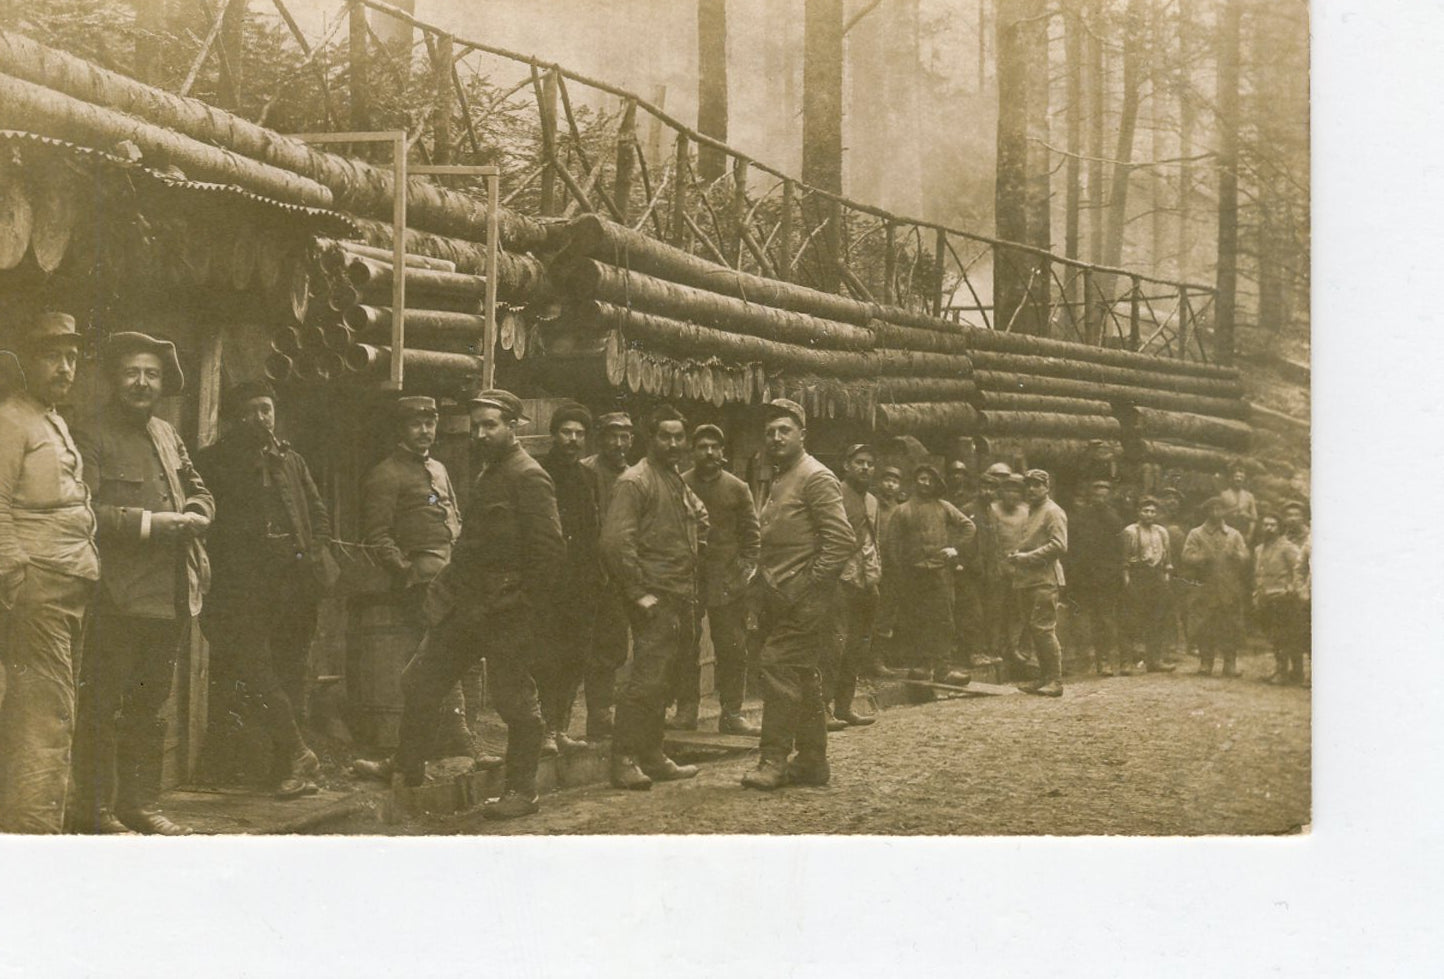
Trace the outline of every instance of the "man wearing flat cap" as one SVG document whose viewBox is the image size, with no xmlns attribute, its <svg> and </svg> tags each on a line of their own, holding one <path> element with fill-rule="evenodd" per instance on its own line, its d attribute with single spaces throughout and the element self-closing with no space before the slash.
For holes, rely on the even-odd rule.
<svg viewBox="0 0 1444 979">
<path fill-rule="evenodd" d="M 1070 604 L 1085 625 L 1094 658 L 1095 672 L 1100 676 L 1127 675 L 1133 673 L 1134 657 L 1127 643 L 1120 643 L 1119 615 L 1122 598 L 1124 564 L 1123 537 L 1124 523 L 1112 504 L 1113 483 L 1100 478 L 1090 484 L 1086 502 L 1069 513 L 1069 547 L 1065 562 Z"/>
<path fill-rule="evenodd" d="M 440 725 L 443 700 L 455 684 L 480 658 L 486 658 L 492 703 L 508 729 L 503 796 L 484 805 L 483 818 L 508 820 L 538 811 L 537 771 L 544 731 L 534 674 L 542 671 L 546 622 L 561 595 L 558 589 L 566 553 L 552 479 L 518 442 L 517 431 L 526 421 L 520 399 L 509 391 L 485 390 L 468 401 L 473 441 L 485 465 L 471 487 L 452 561 L 432 583 L 426 604 L 431 630 L 420 651 L 402 673 L 404 705 L 398 749 L 391 762 L 356 762 L 357 774 L 398 779 L 407 786 L 421 785 Z"/>
<path fill-rule="evenodd" d="M 545 639 L 550 649 L 542 675 L 536 677 L 543 717 L 547 728 L 542 750 L 545 757 L 582 746 L 568 735 L 574 702 L 583 682 L 602 590 L 602 572 L 599 547 L 601 525 L 599 479 L 596 471 L 581 464 L 593 422 L 589 409 L 573 401 L 557 408 L 549 424 L 553 444 L 541 464 L 553 481 L 566 552 L 557 592 L 559 599 L 548 619 L 549 631 Z"/>
<path fill-rule="evenodd" d="M 1175 665 L 1164 660 L 1165 648 L 1172 621 L 1172 606 L 1169 593 L 1172 570 L 1172 548 L 1169 530 L 1158 522 L 1160 511 L 1158 499 L 1146 495 L 1140 503 L 1137 522 L 1125 528 L 1123 534 L 1125 599 L 1132 625 L 1130 632 L 1144 645 L 1146 669 L 1150 672 L 1173 672 Z"/>
<path fill-rule="evenodd" d="M 756 506 L 749 485 L 726 469 L 726 439 L 721 427 L 703 423 L 692 434 L 693 467 L 683 474 L 683 480 L 704 504 L 708 518 L 708 534 L 702 562 L 696 622 L 691 647 L 679 661 L 674 688 L 677 707 L 672 726 L 696 730 L 700 696 L 700 638 L 703 614 L 706 618 L 715 655 L 716 686 L 721 708 L 717 729 L 722 733 L 757 735 L 761 730 L 742 715 L 747 659 L 746 636 L 746 595 L 760 556 L 761 538 Z"/>
<path fill-rule="evenodd" d="M 903 653 L 925 664 L 913 677 L 951 685 L 965 685 L 972 679 L 968 673 L 953 668 L 955 585 L 952 577 L 960 555 L 974 540 L 976 529 L 972 521 L 950 502 L 942 498 L 946 486 L 940 467 L 925 462 L 915 467 L 913 475 L 915 493 L 895 510 L 884 544 L 884 562 L 896 600 L 896 645 Z"/>
<path fill-rule="evenodd" d="M 1198 646 L 1200 660 L 1199 675 L 1211 675 L 1216 657 L 1221 653 L 1223 660 L 1222 676 L 1233 679 L 1242 676 L 1236 665 L 1237 653 L 1243 637 L 1243 614 L 1248 595 L 1247 580 L 1249 561 L 1248 548 L 1240 531 L 1225 523 L 1231 510 L 1228 500 L 1215 496 L 1204 502 L 1205 522 L 1188 533 L 1183 547 L 1182 560 L 1184 571 L 1195 583 L 1188 613 L 1188 634 Z"/>
<path fill-rule="evenodd" d="M 604 742 L 612 736 L 616 673 L 627 660 L 629 649 L 628 602 L 603 566 L 603 582 L 585 667 L 584 686 L 586 706 L 586 737 L 589 742 Z M 604 523 L 616 481 L 629 466 L 628 455 L 632 448 L 634 435 L 632 419 L 625 411 L 605 413 L 596 419 L 598 452 L 582 460 L 582 465 L 596 474 L 599 519 Z"/>
<path fill-rule="evenodd" d="M 166 724 L 160 712 L 171 692 L 176 661 L 210 582 L 210 567 L 202 541 L 216 512 L 215 503 L 172 425 L 154 415 L 162 398 L 181 394 L 184 382 L 174 344 L 136 331 L 111 334 L 103 350 L 102 368 L 111 390 L 110 404 L 78 436 L 97 521 L 103 569 L 84 658 L 74 767 L 77 786 L 76 828 L 82 832 L 113 833 L 129 829 L 148 834 L 182 835 L 190 831 L 170 820 L 158 809 Z"/>
<path fill-rule="evenodd" d="M 430 453 L 436 437 L 439 412 L 434 397 L 402 396 L 391 406 L 397 440 L 392 452 L 371 469 L 362 482 L 362 537 L 391 578 L 389 600 L 399 604 L 410 651 L 394 663 L 393 682 L 399 683 L 399 671 L 415 653 L 426 633 L 422 605 L 428 586 L 451 560 L 452 548 L 461 531 L 460 511 L 447 468 Z M 474 741 L 466 723 L 467 707 L 460 683 L 449 693 L 445 707 L 443 728 L 436 747 L 438 757 L 473 755 Z"/>
<path fill-rule="evenodd" d="M 829 628 L 827 620 L 837 607 L 839 578 L 856 544 L 842 501 L 841 485 L 834 474 L 805 450 L 806 416 L 802 406 L 788 399 L 775 399 L 765 406 L 764 447 L 773 475 L 766 487 L 759 514 L 762 542 L 759 571 L 754 581 L 760 609 L 759 622 L 764 643 L 761 655 L 764 707 L 758 768 L 743 775 L 743 786 L 770 791 L 788 784 L 822 785 L 829 781 L 826 710 L 820 670 Z"/>
<path fill-rule="evenodd" d="M 230 427 L 215 444 L 197 453 L 196 463 L 216 500 L 217 514 L 207 540 L 215 573 L 201 623 L 211 646 L 212 688 L 221 693 L 212 704 L 211 716 L 229 720 L 234 727 L 212 727 L 213 736 L 235 735 L 242 729 L 261 731 L 269 756 L 269 775 L 279 798 L 315 793 L 320 760 L 305 742 L 300 727 L 310 646 L 316 628 L 319 599 L 335 581 L 336 565 L 329 552 L 332 523 L 304 458 L 276 434 L 277 413 L 275 393 L 265 381 L 246 381 L 231 387 L 222 405 Z"/>
<path fill-rule="evenodd" d="M 1029 514 L 1016 549 L 1004 555 L 1012 571 L 1013 631 L 1020 649 L 1030 645 L 1039 663 L 1040 679 L 1018 685 L 1025 692 L 1054 697 L 1062 695 L 1062 655 L 1056 632 L 1058 596 L 1065 579 L 1061 562 L 1068 549 L 1068 522 L 1066 514 L 1050 497 L 1051 479 L 1048 472 L 1033 468 L 1024 475 L 1025 493 Z"/>
<path fill-rule="evenodd" d="M 95 520 L 83 476 L 82 456 L 56 406 L 66 400 L 75 376 L 80 345 L 74 319 L 67 314 L 46 312 L 32 318 L 12 336 L 10 350 L 0 353 L 0 510 L 0 659 L 6 674 L 5 696 L 0 706 L 0 833 L 60 833 L 67 803 L 76 700 L 76 669 L 80 661 L 85 616 L 99 573 Z"/>
<path fill-rule="evenodd" d="M 877 453 L 871 445 L 859 444 L 848 448 L 844 457 L 842 488 L 844 509 L 855 538 L 855 546 L 840 576 L 840 609 L 834 621 L 833 645 L 824 661 L 824 694 L 829 700 L 829 730 L 872 724 L 877 718 L 854 710 L 858 677 L 876 675 L 878 670 L 872 646 L 872 636 L 879 600 L 882 564 L 879 546 L 879 504 L 870 491 Z"/>
</svg>

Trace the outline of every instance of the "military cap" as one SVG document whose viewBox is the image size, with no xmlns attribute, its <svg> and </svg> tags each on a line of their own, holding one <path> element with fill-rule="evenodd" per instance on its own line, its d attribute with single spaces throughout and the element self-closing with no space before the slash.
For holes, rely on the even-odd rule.
<svg viewBox="0 0 1444 979">
<path fill-rule="evenodd" d="M 800 427 L 806 427 L 806 414 L 804 409 L 798 402 L 785 398 L 777 398 L 768 402 L 765 407 L 769 421 L 778 417 L 792 417 Z"/>
<path fill-rule="evenodd" d="M 184 378 L 174 343 L 139 332 L 126 331 L 111 334 L 104 347 L 103 358 L 107 370 L 113 368 L 121 357 L 137 353 L 151 354 L 159 358 L 162 366 L 162 393 L 168 396 L 180 393 L 184 388 Z"/>
<path fill-rule="evenodd" d="M 1011 468 L 1008 464 L 1002 462 L 998 462 L 990 465 L 985 471 L 984 475 L 994 477 L 1000 479 L 1005 479 L 1013 475 Z"/>
<path fill-rule="evenodd" d="M 1038 483 L 1045 486 L 1051 487 L 1051 477 L 1047 471 L 1040 469 L 1029 469 L 1024 476 L 1024 482 Z"/>
<path fill-rule="evenodd" d="M 855 456 L 863 452 L 871 453 L 875 458 L 877 454 L 875 449 L 872 445 L 864 443 L 860 443 L 849 446 L 844 455 L 845 461 L 849 461 Z"/>
<path fill-rule="evenodd" d="M 1000 486 L 1006 486 L 1022 490 L 1025 486 L 1026 481 L 1023 475 L 1015 473 L 1011 473 L 1005 478 L 1000 480 Z"/>
<path fill-rule="evenodd" d="M 598 429 L 603 430 L 614 428 L 619 428 L 629 430 L 633 429 L 633 422 L 628 413 L 621 411 L 604 413 L 597 419 Z"/>
<path fill-rule="evenodd" d="M 1306 514 L 1308 511 L 1308 506 L 1305 502 L 1298 500 L 1288 500 L 1281 505 L 1280 511 L 1286 513 L 1292 510 L 1296 510 Z"/>
<path fill-rule="evenodd" d="M 886 466 L 881 471 L 880 475 L 884 476 L 891 475 L 901 480 L 903 476 L 902 470 L 896 466 Z"/>
<path fill-rule="evenodd" d="M 1161 489 L 1158 493 L 1158 498 L 1173 498 L 1182 500 L 1184 494 L 1178 487 L 1172 486 L 1168 486 Z"/>
<path fill-rule="evenodd" d="M 1112 481 L 1107 479 L 1095 479 L 1090 484 L 1091 487 L 1096 489 L 1102 487 L 1110 489 L 1114 489 L 1114 485 Z"/>
<path fill-rule="evenodd" d="M 54 311 L 46 311 L 37 314 L 29 319 L 16 333 L 14 347 L 19 350 L 33 350 L 60 345 L 79 346 L 80 339 L 74 317 L 68 314 Z"/>
<path fill-rule="evenodd" d="M 703 439 L 709 439 L 725 445 L 726 440 L 723 430 L 715 424 L 705 423 L 697 426 L 692 433 L 691 439 L 694 444 Z"/>
<path fill-rule="evenodd" d="M 927 472 L 933 476 L 936 481 L 941 485 L 945 482 L 943 474 L 938 466 L 930 462 L 922 462 L 914 466 L 913 473 L 915 479 L 921 472 Z"/>
<path fill-rule="evenodd" d="M 276 398 L 274 390 L 268 382 L 262 379 L 241 381 L 232 386 L 226 393 L 223 403 L 229 413 L 234 414 L 243 409 L 250 400 L 262 397 L 270 398 L 274 402 Z"/>
<path fill-rule="evenodd" d="M 1160 504 L 1160 500 L 1156 497 L 1152 495 L 1145 495 L 1139 500 L 1138 505 L 1140 510 L 1146 506 L 1150 506 L 1158 507 Z"/>
<path fill-rule="evenodd" d="M 481 392 L 469 399 L 467 403 L 469 407 L 494 408 L 520 422 L 530 421 L 523 413 L 521 400 L 513 393 L 500 389 L 490 389 Z"/>
<path fill-rule="evenodd" d="M 427 396 L 404 396 L 399 398 L 394 402 L 393 411 L 397 418 L 404 419 L 424 415 L 437 416 L 439 412 L 435 399 Z"/>
<path fill-rule="evenodd" d="M 559 407 L 552 415 L 550 422 L 550 431 L 554 436 L 563 424 L 569 421 L 580 422 L 589 432 L 592 427 L 593 421 L 590 411 L 583 405 L 577 402 L 568 402 Z"/>
</svg>

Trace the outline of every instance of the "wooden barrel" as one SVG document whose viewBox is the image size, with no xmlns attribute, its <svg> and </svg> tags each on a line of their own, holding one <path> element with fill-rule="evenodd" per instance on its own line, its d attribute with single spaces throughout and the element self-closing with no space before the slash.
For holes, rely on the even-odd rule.
<svg viewBox="0 0 1444 979">
<path fill-rule="evenodd" d="M 379 602 L 372 596 L 363 596 L 349 602 L 346 642 L 347 656 L 346 679 L 349 727 L 358 744 L 389 749 L 397 746 L 403 702 L 400 679 L 402 670 L 416 651 L 421 632 L 405 616 L 401 605 Z"/>
</svg>

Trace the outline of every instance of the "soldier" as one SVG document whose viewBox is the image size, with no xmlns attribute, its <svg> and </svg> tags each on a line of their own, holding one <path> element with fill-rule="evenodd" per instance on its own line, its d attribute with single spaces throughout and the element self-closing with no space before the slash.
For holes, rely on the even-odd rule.
<svg viewBox="0 0 1444 979">
<path fill-rule="evenodd" d="M 1124 563 L 1123 546 L 1124 523 L 1113 508 L 1111 501 L 1113 483 L 1099 479 L 1091 484 L 1086 504 L 1069 515 L 1070 540 L 1065 568 L 1071 604 L 1086 623 L 1097 675 L 1114 676 L 1113 657 L 1117 656 L 1117 673 L 1124 676 L 1133 674 L 1133 655 L 1126 643 L 1120 643 L 1119 608 L 1122 596 Z"/>
<path fill-rule="evenodd" d="M 890 591 L 888 570 L 884 564 L 882 578 L 879 583 L 879 598 L 871 646 L 873 675 L 877 678 L 894 677 L 894 672 L 885 665 L 884 649 L 890 650 L 895 626 L 894 599 Z M 878 505 L 877 535 L 880 559 L 883 555 L 883 546 L 891 518 L 900 504 L 906 500 L 907 495 L 903 490 L 903 472 L 898 466 L 886 466 L 881 470 L 876 493 Z"/>
<path fill-rule="evenodd" d="M 371 469 L 362 483 L 362 526 L 364 543 L 370 545 L 391 580 L 390 600 L 399 604 L 409 652 L 396 665 L 398 672 L 415 655 L 427 631 L 422 608 L 429 585 L 451 560 L 452 548 L 461 531 L 460 512 L 447 468 L 430 454 L 436 437 L 439 414 L 435 398 L 420 396 L 399 397 L 392 408 L 398 437 L 393 452 Z M 467 707 L 460 683 L 449 693 L 444 706 L 444 720 L 437 746 L 438 757 L 473 755 L 474 738 L 466 723 Z"/>
<path fill-rule="evenodd" d="M 976 534 L 972 542 L 963 548 L 953 569 L 954 593 L 954 639 L 957 662 L 968 665 L 985 665 L 988 661 L 983 620 L 983 581 L 976 548 L 978 544 Z M 944 498 L 977 525 L 978 520 L 991 501 L 986 479 L 980 480 L 976 493 L 970 490 L 968 468 L 962 460 L 955 460 L 947 466 L 947 491 Z"/>
<path fill-rule="evenodd" d="M 1191 581 L 1181 577 L 1183 546 L 1187 536 L 1187 527 L 1183 524 L 1184 500 L 1182 491 L 1175 486 L 1167 486 L 1156 495 L 1159 505 L 1159 522 L 1168 533 L 1170 552 L 1170 566 L 1172 570 L 1168 592 L 1169 612 L 1173 624 L 1170 643 L 1176 656 L 1190 651 L 1186 615 L 1193 587 Z"/>
<path fill-rule="evenodd" d="M 986 666 L 1003 662 L 1006 653 L 1004 608 L 1010 588 L 1003 576 L 998 550 L 999 521 L 1016 516 L 1020 521 L 1025 511 L 1021 507 L 1021 493 L 1017 493 L 1006 513 L 1000 514 L 999 509 L 1006 485 L 1013 475 L 1011 468 L 1004 462 L 992 463 L 983 474 L 979 498 L 963 513 L 974 522 L 976 533 L 967 570 L 977 578 L 981 615 L 980 627 L 982 631 L 971 666 Z"/>
<path fill-rule="evenodd" d="M 837 478 L 805 449 L 806 419 L 804 408 L 789 399 L 775 399 L 766 406 L 768 418 L 764 432 L 767 458 L 774 470 L 760 509 L 762 544 L 760 569 L 754 587 L 759 591 L 760 621 L 764 644 L 761 655 L 764 702 L 759 767 L 743 776 L 742 785 L 768 791 L 789 784 L 823 785 L 829 780 L 825 702 L 820 672 L 828 618 L 836 608 L 838 579 L 855 545 Z M 795 745 L 798 757 L 789 760 Z"/>
<path fill-rule="evenodd" d="M 968 673 L 952 668 L 954 605 L 953 571 L 962 552 L 973 542 L 977 529 L 963 512 L 939 496 L 944 488 L 943 476 L 934 465 L 923 463 L 914 470 L 915 494 L 894 513 L 884 545 L 886 555 L 884 559 L 896 599 L 897 644 L 925 662 L 927 669 L 913 677 L 951 685 L 965 685 L 972 679 Z"/>
<path fill-rule="evenodd" d="M 1272 683 L 1303 683 L 1303 650 L 1299 642 L 1299 604 L 1296 593 L 1299 582 L 1300 548 L 1281 532 L 1279 517 L 1267 512 L 1260 519 L 1260 542 L 1255 549 L 1253 563 L 1253 604 L 1257 611 L 1260 625 L 1273 648 L 1276 666 L 1273 674 L 1265 680 Z"/>
<path fill-rule="evenodd" d="M 876 460 L 875 450 L 870 445 L 854 445 L 846 451 L 842 491 L 844 510 L 855 537 L 855 546 L 841 574 L 841 605 L 835 621 L 834 644 L 827 663 L 831 677 L 825 676 L 824 695 L 829 699 L 828 730 L 871 725 L 877 718 L 855 711 L 853 705 L 859 676 L 875 676 L 879 672 L 872 646 L 872 631 L 877 612 L 882 565 L 878 542 L 879 504 L 869 489 Z"/>
<path fill-rule="evenodd" d="M 8 394 L 0 405 L 0 658 L 5 674 L 4 700 L 0 705 L 0 831 L 18 833 L 61 833 L 68 792 L 76 700 L 76 669 L 79 665 L 86 610 L 99 575 L 95 520 L 83 476 L 82 457 L 56 407 L 68 397 L 75 375 L 80 342 L 73 316 L 44 311 L 18 329 L 12 351 L 0 352 L 0 385 Z"/>
<path fill-rule="evenodd" d="M 543 674 L 537 678 L 541 709 L 547 729 L 541 749 L 544 758 L 582 746 L 568 735 L 574 701 L 583 681 L 602 589 L 602 576 L 599 547 L 600 527 L 598 473 L 581 462 L 592 423 L 591 414 L 582 404 L 570 403 L 557 408 L 550 421 L 552 446 L 541 464 L 553 480 L 567 554 L 558 591 L 566 599 L 555 607 L 547 640 L 551 648 Z"/>
<path fill-rule="evenodd" d="M 1295 592 L 1299 605 L 1296 623 L 1298 630 L 1297 641 L 1304 655 L 1311 659 L 1311 530 L 1308 520 L 1308 508 L 1304 502 L 1295 500 L 1285 503 L 1282 508 L 1283 518 L 1282 531 L 1287 538 L 1300 548 L 1300 554 Z M 1304 685 L 1309 686 L 1309 680 L 1304 679 Z"/>
<path fill-rule="evenodd" d="M 1205 502 L 1206 522 L 1187 533 L 1182 556 L 1183 565 L 1197 584 L 1190 604 L 1188 633 L 1198 645 L 1200 658 L 1199 675 L 1211 675 L 1216 653 L 1223 653 L 1223 677 L 1234 678 L 1242 676 L 1235 663 L 1243 632 L 1243 604 L 1247 594 L 1245 578 L 1249 560 L 1248 550 L 1241 533 L 1224 522 L 1231 508 L 1223 498 L 1214 497 Z"/>
<path fill-rule="evenodd" d="M 1005 557 L 1019 548 L 1027 529 L 1030 509 L 1022 502 L 1026 491 L 1023 475 L 1011 473 L 1005 477 L 999 476 L 997 487 L 998 498 L 989 506 L 989 540 L 981 555 L 990 590 L 988 610 L 994 653 L 1004 662 L 1007 678 L 1022 681 L 1031 671 L 1026 655 L 1020 657 L 1016 637 L 1013 633 L 1014 566 Z"/>
<path fill-rule="evenodd" d="M 517 429 L 526 422 L 519 397 L 493 388 L 469 400 L 473 440 L 486 465 L 472 487 L 452 561 L 432 582 L 426 604 L 430 632 L 420 651 L 402 673 L 404 704 L 398 748 L 392 761 L 357 761 L 353 769 L 360 775 L 420 786 L 442 718 L 442 705 L 447 693 L 476 661 L 486 658 L 493 704 L 508 728 L 504 795 L 483 805 L 482 816 L 489 819 L 515 818 L 538 812 L 537 771 L 545 728 L 533 674 L 540 671 L 547 620 L 563 596 L 558 587 L 566 552 L 551 478 L 517 441 Z"/>
<path fill-rule="evenodd" d="M 196 464 L 216 500 L 217 513 L 208 538 L 214 573 L 212 589 L 202 615 L 202 627 L 210 643 L 213 689 L 235 692 L 235 705 L 220 697 L 211 714 L 255 723 L 270 745 L 270 771 L 278 798 L 315 793 L 320 760 L 305 742 L 300 728 L 310 644 L 316 628 L 319 599 L 335 580 L 336 566 L 329 553 L 332 523 L 304 459 L 275 433 L 277 416 L 274 392 L 265 381 L 247 381 L 232 387 L 225 402 L 232 425 L 217 443 L 197 453 Z"/>
<path fill-rule="evenodd" d="M 663 753 L 667 694 L 677 659 L 689 653 L 695 621 L 700 554 L 709 533 L 705 506 L 682 478 L 677 468 L 688 447 L 685 420 L 672 406 L 661 405 L 649 417 L 647 455 L 617 479 L 602 533 L 602 557 L 627 600 L 633 645 L 631 670 L 619 693 L 610 780 L 615 787 L 637 790 L 650 788 L 653 782 L 693 778 L 699 769 L 693 765 L 679 766 Z"/>
<path fill-rule="evenodd" d="M 1025 639 L 1030 643 L 1037 658 L 1040 671 L 1039 680 L 1020 683 L 1019 688 L 1028 693 L 1057 697 L 1063 694 L 1061 651 L 1056 635 L 1056 622 L 1059 590 L 1064 581 L 1061 559 L 1068 551 L 1068 522 L 1066 514 L 1050 497 L 1051 477 L 1045 470 L 1031 469 L 1024 477 L 1029 516 L 1017 549 L 1004 554 L 1012 569 L 1014 633 L 1021 648 Z"/>
<path fill-rule="evenodd" d="M 610 739 L 612 732 L 616 672 L 626 662 L 629 650 L 627 600 L 609 579 L 603 566 L 604 578 L 585 669 L 584 686 L 587 712 L 586 735 L 588 741 L 600 743 Z M 633 421 L 627 413 L 618 411 L 601 415 L 597 420 L 599 452 L 582 460 L 582 464 L 597 474 L 599 521 L 605 520 L 615 482 L 628 467 L 627 457 L 633 445 Z"/>
<path fill-rule="evenodd" d="M 96 516 L 104 569 L 83 665 L 74 769 L 78 788 L 76 826 L 81 832 L 186 835 L 192 830 L 170 821 L 159 809 L 166 724 L 160 712 L 171 692 L 177 658 L 209 585 L 210 566 L 201 540 L 215 514 L 215 504 L 173 426 L 153 414 L 161 399 L 181 393 L 184 381 L 174 344 L 133 331 L 110 336 L 102 363 L 113 394 L 108 409 L 78 436 Z"/>
<path fill-rule="evenodd" d="M 1252 541 L 1255 528 L 1259 518 L 1257 501 L 1254 495 L 1246 488 L 1247 472 L 1244 466 L 1237 464 L 1230 468 L 1229 475 L 1230 485 L 1219 493 L 1219 497 L 1224 500 L 1227 510 L 1224 522 L 1240 532 L 1246 544 Z"/>
<path fill-rule="evenodd" d="M 698 615 L 690 651 L 679 659 L 674 692 L 678 706 L 672 725 L 684 729 L 696 729 L 700 692 L 700 649 L 701 619 L 705 613 L 715 656 L 716 685 L 721 708 L 717 729 L 724 734 L 759 735 L 761 729 L 741 715 L 747 663 L 745 594 L 758 565 L 760 550 L 760 528 L 753 495 L 745 482 L 726 470 L 725 435 L 717 425 L 698 425 L 692 436 L 694 466 L 683 475 L 684 482 L 702 501 L 707 511 L 709 531 L 702 560 Z"/>
<path fill-rule="evenodd" d="M 1168 530 L 1157 522 L 1159 515 L 1158 501 L 1149 495 L 1141 500 L 1137 522 L 1126 527 L 1122 535 L 1124 560 L 1123 578 L 1125 598 L 1132 623 L 1131 634 L 1143 642 L 1147 672 L 1173 672 L 1175 665 L 1162 659 L 1172 620 L 1171 603 L 1169 592 L 1172 563 L 1171 535 Z"/>
</svg>

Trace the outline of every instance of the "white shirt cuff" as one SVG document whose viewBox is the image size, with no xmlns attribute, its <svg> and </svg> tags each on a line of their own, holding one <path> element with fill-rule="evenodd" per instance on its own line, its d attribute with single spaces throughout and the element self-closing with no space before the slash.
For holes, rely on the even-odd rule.
<svg viewBox="0 0 1444 979">
<path fill-rule="evenodd" d="M 151 534 L 151 529 L 152 515 L 151 511 L 143 510 L 141 514 L 140 537 L 142 541 L 149 541 Z"/>
</svg>

